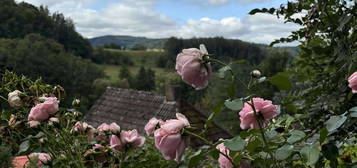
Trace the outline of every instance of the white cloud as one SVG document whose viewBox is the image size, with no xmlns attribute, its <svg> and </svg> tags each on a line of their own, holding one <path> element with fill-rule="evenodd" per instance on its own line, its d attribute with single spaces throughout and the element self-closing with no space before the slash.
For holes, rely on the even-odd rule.
<svg viewBox="0 0 357 168">
<path fill-rule="evenodd" d="M 208 0 L 208 3 L 211 5 L 221 5 L 225 4 L 229 2 L 229 0 Z"/>
<path fill-rule="evenodd" d="M 222 36 L 228 38 L 235 38 L 240 39 L 246 41 L 258 43 L 265 43 L 267 44 L 281 37 L 285 37 L 289 35 L 291 31 L 298 29 L 298 26 L 294 24 L 284 24 L 282 20 L 278 20 L 275 16 L 264 14 L 258 14 L 254 15 L 249 15 L 241 19 L 234 17 L 229 17 L 218 20 L 208 18 L 204 18 L 197 20 L 190 20 L 181 28 L 180 32 L 180 36 L 188 38 L 193 37 L 207 37 Z"/>
<path fill-rule="evenodd" d="M 179 31 L 179 35 L 182 37 L 188 38 L 193 37 L 205 37 L 222 36 L 226 37 L 231 36 L 240 32 L 242 27 L 242 24 L 240 19 L 235 17 L 229 17 L 219 20 L 208 18 L 202 18 L 198 20 L 188 20 L 185 25 L 181 27 Z"/>
<path fill-rule="evenodd" d="M 161 38 L 175 36 L 186 38 L 197 37 L 207 37 L 222 36 L 228 38 L 235 38 L 250 42 L 263 43 L 269 43 L 275 39 L 289 35 L 291 31 L 295 30 L 299 27 L 293 24 L 284 24 L 282 20 L 278 20 L 275 16 L 264 14 L 249 15 L 242 18 L 234 17 L 228 17 L 217 19 L 206 17 L 199 19 L 189 19 L 184 24 L 180 25 L 171 18 L 155 10 L 155 6 L 156 0 L 123 0 L 109 4 L 99 10 L 90 9 L 89 6 L 99 0 L 65 0 L 61 1 L 55 0 L 25 0 L 36 5 L 42 4 L 47 5 L 52 12 L 58 11 L 69 17 L 74 21 L 77 30 L 86 37 L 93 37 L 105 35 L 123 35 L 144 36 L 152 38 Z M 223 2 L 227 0 L 212 0 L 210 1 Z M 264 1 L 262 0 L 253 0 L 256 1 Z"/>
</svg>

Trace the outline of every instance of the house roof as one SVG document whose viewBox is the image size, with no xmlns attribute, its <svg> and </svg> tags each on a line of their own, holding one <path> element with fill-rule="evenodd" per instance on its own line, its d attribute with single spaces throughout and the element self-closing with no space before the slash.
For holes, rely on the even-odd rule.
<svg viewBox="0 0 357 168">
<path fill-rule="evenodd" d="M 158 95 L 151 92 L 131 90 L 132 89 L 127 89 L 108 87 L 106 90 L 86 114 L 84 118 L 86 122 L 96 127 L 102 123 L 109 123 L 115 122 L 124 129 L 136 129 L 143 134 L 145 125 L 152 117 L 154 117 L 165 120 L 175 118 L 175 114 L 179 112 L 185 115 L 189 120 L 192 126 L 200 128 L 203 128 L 204 123 L 207 118 L 204 114 L 186 102 L 166 101 L 165 96 Z M 228 138 L 232 136 L 229 133 L 214 123 L 209 129 L 208 133 L 208 137 L 211 137 L 211 140 L 217 140 L 220 138 Z"/>
</svg>

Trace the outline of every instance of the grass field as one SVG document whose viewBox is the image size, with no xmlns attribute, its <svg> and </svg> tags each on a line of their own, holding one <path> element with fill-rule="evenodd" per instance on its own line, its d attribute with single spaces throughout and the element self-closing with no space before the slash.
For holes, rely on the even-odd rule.
<svg viewBox="0 0 357 168">
<path fill-rule="evenodd" d="M 123 55 L 125 55 L 129 57 L 134 63 L 135 66 L 143 66 L 152 68 L 157 66 L 156 65 L 157 59 L 161 56 L 165 55 L 165 53 L 164 52 L 148 51 L 141 51 L 125 50 L 109 49 L 105 49 L 108 51 L 117 52 Z"/>
<path fill-rule="evenodd" d="M 156 62 L 159 57 L 165 54 L 163 53 L 165 52 L 145 51 L 132 51 L 124 50 L 106 49 L 106 50 L 114 52 L 119 52 L 123 55 L 127 56 L 134 62 L 134 66 L 128 66 L 129 70 L 133 76 L 136 75 L 140 68 L 142 66 L 146 68 L 150 68 L 155 71 L 155 73 L 156 77 L 160 77 L 163 78 L 167 76 L 173 77 L 177 75 L 174 69 L 170 70 L 159 68 L 156 66 Z M 114 65 L 100 64 L 99 67 L 102 68 L 108 78 L 111 82 L 115 82 L 119 80 L 119 73 L 122 66 L 118 65 Z"/>
</svg>

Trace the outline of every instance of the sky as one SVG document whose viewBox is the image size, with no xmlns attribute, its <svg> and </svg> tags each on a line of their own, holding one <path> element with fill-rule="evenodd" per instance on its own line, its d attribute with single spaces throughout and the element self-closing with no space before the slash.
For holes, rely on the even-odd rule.
<svg viewBox="0 0 357 168">
<path fill-rule="evenodd" d="M 288 36 L 290 32 L 298 29 L 299 27 L 293 23 L 286 24 L 272 15 L 263 14 L 249 15 L 249 11 L 255 8 L 263 8 L 278 7 L 282 4 L 286 4 L 288 0 L 17 0 L 18 2 L 23 1 L 30 3 L 37 6 L 42 5 L 48 7 L 51 12 L 59 12 L 72 19 L 76 26 L 76 30 L 85 37 L 89 38 L 106 35 L 124 35 L 141 36 L 151 38 L 164 38 L 174 36 L 182 38 L 222 36 L 226 38 L 240 39 L 248 42 L 263 43 L 267 44 L 275 39 Z"/>
</svg>

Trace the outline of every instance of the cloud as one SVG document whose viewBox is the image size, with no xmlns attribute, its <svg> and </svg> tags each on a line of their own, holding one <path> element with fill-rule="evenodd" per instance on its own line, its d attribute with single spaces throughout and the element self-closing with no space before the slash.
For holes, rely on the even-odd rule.
<svg viewBox="0 0 357 168">
<path fill-rule="evenodd" d="M 188 38 L 195 37 L 205 37 L 222 36 L 227 37 L 227 36 L 231 37 L 240 32 L 243 25 L 242 24 L 240 19 L 235 17 L 229 17 L 218 20 L 209 18 L 205 17 L 207 18 L 202 18 L 198 20 L 188 20 L 185 25 L 182 26 L 179 31 L 179 35 L 182 37 Z"/>
<path fill-rule="evenodd" d="M 263 43 L 267 44 L 278 38 L 285 37 L 289 35 L 291 31 L 297 30 L 299 27 L 294 24 L 284 24 L 282 20 L 278 20 L 275 16 L 264 14 L 257 14 L 255 15 L 249 15 L 241 19 L 234 17 L 229 17 L 218 20 L 214 19 L 207 18 L 203 18 L 198 20 L 189 20 L 185 25 L 181 27 L 179 35 L 186 38 L 195 37 L 207 37 L 222 36 L 227 38 L 231 38 L 240 39 L 246 41 L 258 43 Z"/>
<path fill-rule="evenodd" d="M 100 0 L 65 0 L 61 1 L 55 0 L 25 0 L 36 5 L 43 4 L 48 5 L 51 12 L 58 11 L 71 18 L 75 23 L 77 31 L 87 38 L 105 35 L 122 35 L 143 36 L 153 38 L 163 38 L 173 36 L 185 38 L 198 37 L 209 37 L 222 36 L 226 38 L 233 38 L 251 42 L 262 43 L 269 43 L 276 39 L 289 35 L 291 31 L 298 29 L 298 26 L 291 24 L 284 24 L 282 20 L 278 20 L 275 16 L 264 14 L 248 15 L 244 17 L 240 18 L 234 16 L 230 16 L 218 19 L 208 17 L 204 17 L 199 19 L 188 19 L 181 25 L 168 16 L 157 11 L 155 6 L 158 1 L 154 0 L 123 0 L 110 3 L 99 9 L 92 9 L 89 7 Z M 222 3 L 227 0 L 210 0 Z"/>
<path fill-rule="evenodd" d="M 208 0 L 208 3 L 211 5 L 221 5 L 225 4 L 229 2 L 229 0 Z"/>
<path fill-rule="evenodd" d="M 154 10 L 154 6 L 157 0 L 123 0 L 106 4 L 104 8 L 96 10 L 90 9 L 90 5 L 94 4 L 97 0 L 65 0 L 61 1 L 55 0 L 26 0 L 24 1 L 38 5 L 47 5 L 52 12 L 57 11 L 61 12 L 67 17 L 71 18 L 74 22 L 77 30 L 83 35 L 87 37 L 92 37 L 111 34 L 116 35 L 131 35 L 136 36 L 159 37 L 166 37 L 172 34 L 171 30 L 175 30 L 177 25 L 171 18 Z"/>
</svg>

